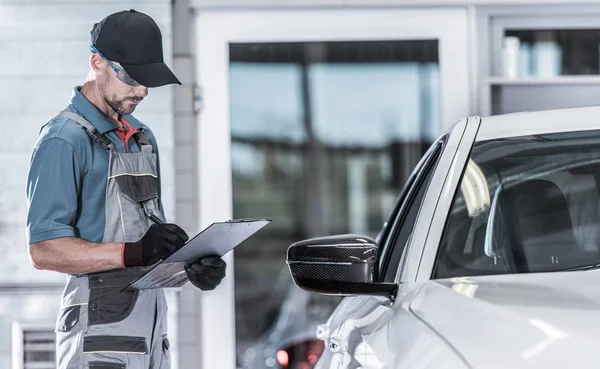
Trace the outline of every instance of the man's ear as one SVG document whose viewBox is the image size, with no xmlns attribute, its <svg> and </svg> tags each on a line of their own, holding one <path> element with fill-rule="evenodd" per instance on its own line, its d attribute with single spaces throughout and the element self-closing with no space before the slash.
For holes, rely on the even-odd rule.
<svg viewBox="0 0 600 369">
<path fill-rule="evenodd" d="M 105 69 L 106 64 L 104 59 L 99 55 L 96 53 L 91 53 L 89 62 L 91 70 L 97 75 L 102 74 Z"/>
</svg>

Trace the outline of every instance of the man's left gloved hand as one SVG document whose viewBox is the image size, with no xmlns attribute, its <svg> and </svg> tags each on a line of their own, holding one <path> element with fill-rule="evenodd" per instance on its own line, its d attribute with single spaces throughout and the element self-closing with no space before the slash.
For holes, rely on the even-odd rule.
<svg viewBox="0 0 600 369">
<path fill-rule="evenodd" d="M 187 266 L 186 268 L 186 272 L 192 284 L 203 291 L 212 290 L 216 288 L 219 285 L 226 274 L 226 263 L 221 258 L 209 256 L 200 259 L 194 263 Z"/>
</svg>

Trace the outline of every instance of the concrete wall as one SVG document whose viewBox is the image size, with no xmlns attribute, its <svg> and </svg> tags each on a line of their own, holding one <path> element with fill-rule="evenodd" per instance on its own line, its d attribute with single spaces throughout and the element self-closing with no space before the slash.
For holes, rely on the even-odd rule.
<svg viewBox="0 0 600 369">
<path fill-rule="evenodd" d="M 0 0 L 0 129 L 3 139 L 0 145 L 0 244 L 3 256 L 0 262 L 0 286 L 7 284 L 19 284 L 27 282 L 61 284 L 64 279 L 60 274 L 34 270 L 27 261 L 25 232 L 26 202 L 25 192 L 27 172 L 31 153 L 41 126 L 68 104 L 74 86 L 83 83 L 88 71 L 89 45 L 89 33 L 93 24 L 112 12 L 132 8 L 147 13 L 155 19 L 162 31 L 165 57 L 168 65 L 173 66 L 171 0 L 126 1 L 108 0 L 93 1 L 78 0 Z M 149 96 L 136 111 L 136 116 L 151 127 L 157 136 L 161 157 L 163 199 L 167 217 L 174 221 L 176 214 L 175 191 L 173 86 L 150 90 Z M 20 308 L 0 309 L 0 321 L 7 322 L 15 319 L 24 324 L 29 322 L 54 324 L 57 306 L 51 305 L 46 308 L 51 314 L 26 314 L 38 300 L 4 295 L 0 292 L 0 302 L 10 300 Z M 0 367 L 9 369 L 10 349 L 10 332 L 6 332 L 7 323 L 0 326 Z M 177 321 L 177 295 L 174 291 L 169 296 L 171 321 Z M 173 347 L 177 346 L 176 334 L 172 334 Z M 176 333 L 176 326 L 171 323 L 171 332 Z M 54 290 L 55 296 L 61 292 Z"/>
</svg>

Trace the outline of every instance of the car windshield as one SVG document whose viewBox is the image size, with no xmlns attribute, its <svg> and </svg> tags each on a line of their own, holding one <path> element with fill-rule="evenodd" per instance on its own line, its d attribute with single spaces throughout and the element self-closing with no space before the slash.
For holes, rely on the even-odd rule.
<svg viewBox="0 0 600 369">
<path fill-rule="evenodd" d="M 561 271 L 589 266 L 600 263 L 600 131 L 586 131 L 500 139 L 475 143 L 445 226 L 433 274 L 433 278 L 443 278 L 497 274 Z"/>
</svg>

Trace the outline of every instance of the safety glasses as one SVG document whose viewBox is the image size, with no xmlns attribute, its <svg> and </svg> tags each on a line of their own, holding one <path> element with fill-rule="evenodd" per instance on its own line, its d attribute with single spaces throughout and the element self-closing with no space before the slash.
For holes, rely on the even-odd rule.
<svg viewBox="0 0 600 369">
<path fill-rule="evenodd" d="M 136 87 L 141 85 L 131 77 L 123 68 L 119 67 L 113 63 L 105 57 L 97 50 L 93 44 L 90 44 L 90 48 L 92 52 L 96 53 L 102 57 L 109 65 L 115 72 L 118 79 L 128 85 Z"/>
</svg>

